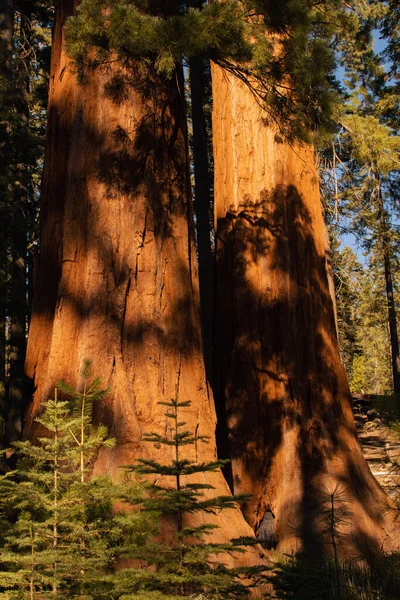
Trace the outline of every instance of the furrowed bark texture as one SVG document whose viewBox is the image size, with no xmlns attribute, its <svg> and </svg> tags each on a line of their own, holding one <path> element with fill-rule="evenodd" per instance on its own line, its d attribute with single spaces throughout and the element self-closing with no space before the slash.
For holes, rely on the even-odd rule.
<svg viewBox="0 0 400 600">
<path fill-rule="evenodd" d="M 363 551 L 393 546 L 391 517 L 384 513 L 387 498 L 367 467 L 356 436 L 348 384 L 339 356 L 333 309 L 326 272 L 326 246 L 318 185 L 312 148 L 276 143 L 273 128 L 265 125 L 263 114 L 246 86 L 214 64 L 212 70 L 214 98 L 213 128 L 215 171 L 215 221 L 217 245 L 217 281 L 215 327 L 215 393 L 217 402 L 226 404 L 234 492 L 253 495 L 243 507 L 244 515 L 257 534 L 287 552 L 300 547 L 329 548 L 330 541 L 324 537 L 322 519 L 332 492 L 352 513 L 349 523 L 342 523 L 346 534 L 339 542 L 342 553 L 360 555 Z"/>
<path fill-rule="evenodd" d="M 198 280 L 191 211 L 183 77 L 179 71 L 168 83 L 160 79 L 136 80 L 134 72 L 121 71 L 115 65 L 94 70 L 84 85 L 78 85 L 64 50 L 64 25 L 66 17 L 73 13 L 73 1 L 62 1 L 57 11 L 52 60 L 48 131 L 41 214 L 41 255 L 28 343 L 26 370 L 37 388 L 26 421 L 25 436 L 35 437 L 34 418 L 60 378 L 78 385 L 78 374 L 83 358 L 91 358 L 96 373 L 111 390 L 96 418 L 108 426 L 110 435 L 116 438 L 116 449 L 101 452 L 94 466 L 94 473 L 110 473 L 116 478 L 120 467 L 148 457 L 169 464 L 173 457 L 170 448 L 141 442 L 142 434 L 158 431 L 168 433 L 169 421 L 164 415 L 166 408 L 156 403 L 174 398 L 191 401 L 191 406 L 181 410 L 180 420 L 186 421 L 188 430 L 211 436 L 210 443 L 187 448 L 187 458 L 203 460 L 215 459 L 213 399 L 208 395 L 201 345 Z M 221 527 L 216 534 L 216 540 L 252 533 L 239 510 L 221 512 L 216 521 Z M 224 477 L 219 473 L 204 474 L 200 481 L 216 486 L 215 494 L 229 493 Z M 252 561 L 259 555 L 252 551 Z"/>
</svg>

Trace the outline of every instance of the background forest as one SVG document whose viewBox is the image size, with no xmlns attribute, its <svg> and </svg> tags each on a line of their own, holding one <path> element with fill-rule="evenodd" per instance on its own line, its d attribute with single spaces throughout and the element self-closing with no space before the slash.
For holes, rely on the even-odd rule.
<svg viewBox="0 0 400 600">
<path fill-rule="evenodd" d="M 217 320 L 224 312 L 222 297 L 229 297 L 230 276 L 224 280 L 223 248 L 232 243 L 232 253 L 246 243 L 246 225 L 229 226 L 244 215 L 231 213 L 221 221 L 214 206 L 219 180 L 211 111 L 216 108 L 216 82 L 234 77 L 249 90 L 268 127 L 274 128 L 273 145 L 315 152 L 325 229 L 327 273 L 342 361 L 353 393 L 389 397 L 393 420 L 398 418 L 400 387 L 399 299 L 400 295 L 400 99 L 400 9 L 396 0 L 328 0 L 185 2 L 82 0 L 76 14 L 70 1 L 0 0 L 0 448 L 14 447 L 13 453 L 1 454 L 1 472 L 8 473 L 18 454 L 26 494 L 19 498 L 7 473 L 1 481 L 7 512 L 10 501 L 12 529 L 1 540 L 7 551 L 1 567 L 14 575 L 0 582 L 17 594 L 3 597 L 61 597 L 146 599 L 172 598 L 245 598 L 261 578 L 258 568 L 232 572 L 217 560 L 215 573 L 206 568 L 209 555 L 232 550 L 231 546 L 204 544 L 200 552 L 189 538 L 204 540 L 214 524 L 183 526 L 185 514 L 216 514 L 234 506 L 231 496 L 218 495 L 212 501 L 201 496 L 215 472 L 222 468 L 232 489 L 236 480 L 225 460 L 212 461 L 212 448 L 202 464 L 180 458 L 181 445 L 195 446 L 204 437 L 179 420 L 178 411 L 190 410 L 192 398 L 177 401 L 182 362 L 177 369 L 177 397 L 154 411 L 172 423 L 172 438 L 146 430 L 141 439 L 159 446 L 174 446 L 177 456 L 169 466 L 145 457 L 130 472 L 173 477 L 174 487 L 145 489 L 128 479 L 117 488 L 107 480 L 85 481 L 100 449 L 119 450 L 119 441 L 109 440 L 105 427 L 92 427 L 92 402 L 108 394 L 86 363 L 83 393 L 74 382 L 61 382 L 36 422 L 55 435 L 40 448 L 21 439 L 34 387 L 25 370 L 33 294 L 45 298 L 47 288 L 37 264 L 45 262 L 51 236 L 40 221 L 40 204 L 52 220 L 51 203 L 59 189 L 48 184 L 60 164 L 61 182 L 64 156 L 51 145 L 58 120 L 48 108 L 50 73 L 54 16 L 61 5 L 69 16 L 66 25 L 67 73 L 62 69 L 58 78 L 88 90 L 88 112 L 96 104 L 90 92 L 97 66 L 112 72 L 114 62 L 135 73 L 128 85 L 141 92 L 144 110 L 157 112 L 164 98 L 172 117 L 166 129 L 173 142 L 157 146 L 153 165 L 132 154 L 129 137 L 122 127 L 113 132 L 112 145 L 97 161 L 102 184 L 122 196 L 138 184 L 132 171 L 157 173 L 148 189 L 161 184 L 184 196 L 186 162 L 173 143 L 188 131 L 190 192 L 193 200 L 196 256 L 199 270 L 201 326 L 205 371 L 215 398 L 218 417 L 217 442 L 220 458 L 229 458 L 228 435 L 225 423 L 223 338 L 232 335 L 225 323 L 215 334 Z M 332 547 L 334 562 L 318 573 L 296 561 L 278 564 L 274 577 L 262 575 L 264 583 L 274 581 L 277 597 L 302 599 L 299 591 L 291 592 L 292 581 L 307 580 L 309 598 L 322 599 L 321 580 L 327 597 L 353 598 L 396 598 L 396 566 L 380 589 L 381 565 L 367 574 L 339 566 L 336 544 L 350 516 L 341 507 L 345 493 L 339 487 L 316 494 L 325 545 Z M 276 543 L 268 528 L 269 510 L 251 522 L 255 502 L 239 488 L 236 500 L 259 538 L 269 550 Z M 178 522 L 175 552 L 168 555 L 154 541 L 157 519 L 171 517 Z M 130 96 L 118 71 L 104 86 L 104 97 L 120 109 Z M 151 210 L 161 216 L 153 234 L 168 248 L 170 225 L 163 217 L 163 196 L 153 196 Z M 159 575 L 150 579 L 141 569 L 127 569 L 123 576 L 113 580 L 115 563 L 126 558 L 150 564 Z M 132 516 L 111 514 L 115 501 L 142 507 L 145 517 L 136 521 Z M 121 350 L 130 286 L 127 282 L 123 309 L 109 321 L 121 319 Z M 71 551 L 86 557 L 83 569 L 72 576 Z M 278 185 L 268 198 L 278 214 L 281 189 Z M 41 497 L 37 508 L 27 516 L 32 490 Z M 186 116 L 177 109 L 181 85 L 181 67 Z M 189 475 L 201 477 L 182 491 L 180 478 Z M 160 127 L 155 116 L 145 133 L 157 137 Z M 87 135 L 93 145 L 105 143 L 103 138 L 94 129 Z M 197 334 L 189 331 L 187 345 L 198 349 Z M 125 285 L 123 267 L 114 278 L 115 287 Z M 329 410 L 320 417 L 329 432 L 332 415 Z M 52 555 L 64 534 L 66 552 Z M 250 306 L 251 294 L 241 296 L 244 311 Z M 304 458 L 304 472 L 319 468 Z M 293 205 L 301 212 L 301 198 L 293 195 Z M 233 542 L 240 554 L 247 539 Z M 288 224 L 295 240 L 297 219 Z M 70 464 L 75 478 L 58 466 Z M 148 214 L 146 209 L 142 242 L 144 247 Z M 32 551 L 42 552 L 32 568 Z M 90 397 L 87 419 L 82 401 Z M 246 267 L 234 262 L 239 277 Z M 129 531 L 129 548 L 120 531 Z M 264 437 L 273 439 L 277 432 L 272 428 Z M 136 343 L 142 334 L 127 332 Z M 183 282 L 185 265 L 178 265 L 180 276 Z M 189 312 L 183 300 L 178 312 Z M 257 385 L 248 378 L 242 388 Z M 24 571 L 23 583 L 13 576 Z M 183 208 L 172 208 L 180 219 Z M 287 199 L 293 191 L 290 184 L 285 191 Z M 284 536 L 293 536 L 288 523 Z M 308 270 L 302 264 L 296 276 Z M 56 444 L 61 430 L 63 445 Z M 300 216 L 307 223 L 307 209 Z M 234 373 L 231 388 L 237 387 Z"/>
</svg>

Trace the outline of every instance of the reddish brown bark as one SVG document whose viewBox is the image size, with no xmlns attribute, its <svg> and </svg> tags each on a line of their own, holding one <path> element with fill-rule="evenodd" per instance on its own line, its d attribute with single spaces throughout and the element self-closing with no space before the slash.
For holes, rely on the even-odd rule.
<svg viewBox="0 0 400 600">
<path fill-rule="evenodd" d="M 213 459 L 216 453 L 213 439 L 215 426 L 213 399 L 208 394 L 201 346 L 198 279 L 191 210 L 183 78 L 180 69 L 168 82 L 150 74 L 147 81 L 135 79 L 134 71 L 123 71 L 114 63 L 91 72 L 85 85 L 78 85 L 64 50 L 64 22 L 74 8 L 70 0 L 58 4 L 52 59 L 48 131 L 41 214 L 41 255 L 29 336 L 26 366 L 28 375 L 34 379 L 36 390 L 25 428 L 26 436 L 34 436 L 34 419 L 40 410 L 40 403 L 51 395 L 56 383 L 61 377 L 76 385 L 82 358 L 89 358 L 111 392 L 102 405 L 97 418 L 109 426 L 110 434 L 116 438 L 116 448 L 102 451 L 95 464 L 94 472 L 118 475 L 118 468 L 142 457 L 168 462 L 173 458 L 168 448 L 141 442 L 142 433 L 169 431 L 165 408 L 156 403 L 174 398 L 192 401 L 190 408 L 182 409 L 181 417 L 193 432 L 212 436 L 210 442 L 188 450 L 188 458 Z M 249 534 L 250 529 L 238 511 L 222 511 L 215 520 L 222 527 L 216 533 L 217 540 Z M 215 486 L 217 494 L 228 492 L 222 473 L 205 473 L 201 481 Z"/>
<path fill-rule="evenodd" d="M 313 152 L 310 147 L 291 146 L 276 141 L 273 128 L 265 125 L 264 116 L 245 84 L 213 65 L 214 110 L 213 125 L 215 171 L 215 208 L 217 251 L 217 271 L 215 393 L 219 402 L 226 402 L 234 492 L 253 494 L 243 508 L 247 520 L 260 536 L 274 536 L 279 549 L 289 551 L 309 544 L 312 548 L 330 547 L 330 542 L 322 536 L 318 519 L 334 490 L 346 490 L 346 505 L 353 515 L 340 549 L 342 553 L 359 555 L 366 550 L 394 547 L 395 541 L 391 536 L 391 519 L 384 511 L 388 499 L 366 466 L 356 435 L 348 384 L 339 356 L 333 309 L 326 272 L 324 229 Z"/>
</svg>

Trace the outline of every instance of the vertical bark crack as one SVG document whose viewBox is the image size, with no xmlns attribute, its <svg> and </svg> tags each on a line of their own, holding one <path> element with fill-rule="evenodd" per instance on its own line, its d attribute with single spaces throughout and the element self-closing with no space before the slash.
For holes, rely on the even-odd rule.
<svg viewBox="0 0 400 600">
<path fill-rule="evenodd" d="M 180 356 L 178 369 L 177 372 L 177 380 L 175 388 L 175 399 L 178 400 L 181 372 L 182 357 Z"/>
<path fill-rule="evenodd" d="M 121 321 L 120 334 L 120 347 L 122 362 L 123 360 L 123 344 L 125 324 L 125 320 L 127 307 L 127 302 L 130 290 L 131 284 L 131 269 L 129 269 L 128 281 L 127 284 L 124 296 L 123 304 L 123 308 Z"/>
<path fill-rule="evenodd" d="M 135 281 L 137 281 L 138 275 L 139 262 L 139 258 L 141 254 L 141 252 L 145 244 L 145 240 L 147 232 L 147 222 L 148 212 L 146 211 L 144 220 L 144 224 L 143 228 L 140 242 L 137 248 L 136 258 L 135 271 Z"/>
</svg>

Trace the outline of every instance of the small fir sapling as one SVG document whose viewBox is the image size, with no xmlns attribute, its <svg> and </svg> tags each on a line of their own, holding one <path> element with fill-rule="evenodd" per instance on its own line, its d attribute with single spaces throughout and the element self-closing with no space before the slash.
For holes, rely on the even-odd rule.
<svg viewBox="0 0 400 600">
<path fill-rule="evenodd" d="M 338 571 L 339 563 L 338 547 L 346 536 L 345 530 L 347 525 L 351 522 L 352 512 L 348 507 L 350 499 L 348 489 L 337 483 L 333 488 L 326 486 L 321 486 L 316 492 L 315 497 L 318 502 L 318 508 L 316 512 L 315 520 L 319 529 L 322 544 L 331 546 L 333 554 L 336 572 Z"/>
<path fill-rule="evenodd" d="M 107 392 L 101 389 L 99 378 L 95 378 L 90 385 L 91 361 L 85 361 L 81 374 L 84 381 L 82 394 L 64 383 L 58 386 L 69 393 L 73 390 L 74 405 L 71 411 L 71 401 L 59 400 L 59 389 L 55 388 L 54 397 L 43 404 L 43 412 L 37 420 L 47 432 L 34 444 L 26 440 L 13 444 L 19 458 L 15 470 L 6 474 L 0 481 L 1 497 L 1 520 L 5 526 L 0 562 L 0 597 L 9 599 L 55 597 L 59 599 L 66 597 L 87 597 L 85 588 L 95 589 L 99 571 L 112 563 L 116 550 L 111 547 L 121 536 L 121 526 L 112 519 L 112 507 L 119 491 L 106 477 L 85 484 L 84 479 L 88 463 L 101 446 L 113 444 L 113 440 L 108 439 L 105 427 L 94 428 L 91 424 L 92 403 Z"/>
<path fill-rule="evenodd" d="M 180 402 L 173 399 L 169 402 L 159 402 L 167 408 L 166 417 L 172 421 L 172 436 L 150 433 L 143 437 L 148 442 L 172 447 L 173 458 L 167 466 L 154 460 L 139 459 L 137 464 L 129 468 L 138 475 L 153 476 L 155 480 L 161 477 L 161 482 L 148 485 L 148 495 L 140 500 L 141 511 L 159 514 L 163 519 L 164 524 L 168 521 L 174 524 L 173 542 L 167 545 L 153 539 L 150 544 L 134 548 L 130 556 L 145 562 L 146 569 L 131 568 L 120 571 L 116 585 L 125 600 L 147 600 L 185 598 L 206 598 L 210 600 L 247 598 L 260 572 L 260 568 L 229 568 L 217 559 L 218 554 L 244 552 L 243 544 L 248 540 L 234 540 L 224 544 L 208 541 L 208 536 L 217 526 L 209 523 L 187 524 L 187 516 L 205 513 L 212 514 L 221 510 L 237 508 L 238 497 L 226 496 L 212 496 L 213 485 L 196 482 L 193 476 L 206 472 L 212 472 L 221 468 L 227 461 L 195 462 L 184 457 L 184 446 L 207 442 L 207 436 L 194 434 L 185 429 L 185 422 L 180 420 L 182 409 L 190 406 L 190 402 Z"/>
<path fill-rule="evenodd" d="M 80 374 L 83 381 L 83 388 L 81 392 L 62 380 L 57 384 L 57 388 L 62 392 L 71 398 L 70 404 L 72 420 L 68 431 L 75 443 L 79 462 L 80 481 L 84 484 L 85 478 L 85 471 L 87 467 L 88 460 L 101 446 L 108 447 L 114 447 L 115 441 L 111 438 L 107 438 L 107 428 L 103 425 L 93 426 L 92 422 L 93 416 L 93 404 L 104 398 L 109 392 L 108 388 L 101 389 L 101 377 L 93 377 L 93 372 L 92 361 L 85 359 L 83 362 L 83 366 Z"/>
</svg>

